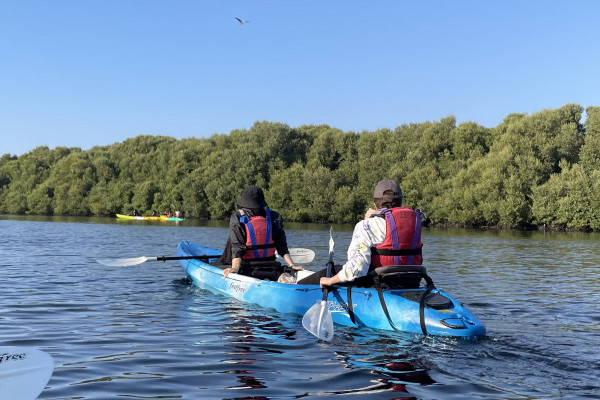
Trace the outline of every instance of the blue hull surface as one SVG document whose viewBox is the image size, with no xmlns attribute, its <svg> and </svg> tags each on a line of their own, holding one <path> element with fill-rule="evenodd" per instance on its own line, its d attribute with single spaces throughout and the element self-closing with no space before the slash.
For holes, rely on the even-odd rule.
<svg viewBox="0 0 600 400">
<path fill-rule="evenodd" d="M 197 259 L 180 260 L 181 265 L 187 276 L 197 287 L 219 294 L 223 294 L 245 302 L 252 303 L 281 312 L 303 315 L 312 306 L 322 300 L 323 293 L 319 285 L 299 285 L 260 280 L 255 278 L 237 274 L 230 274 L 225 280 L 221 268 Z M 420 303 L 414 299 L 426 288 L 383 290 L 383 296 L 390 318 L 385 315 L 377 290 L 373 288 L 351 288 L 352 309 L 355 322 L 351 319 L 348 304 L 348 287 L 335 287 L 329 292 L 328 303 L 334 323 L 351 326 L 365 326 L 378 329 L 399 331 L 417 333 L 423 333 L 420 312 Z M 435 335 L 473 338 L 486 335 L 485 326 L 468 310 L 450 296 L 435 288 L 432 293 L 445 300 L 444 308 L 425 306 L 423 319 L 427 334 Z M 215 255 L 215 260 L 220 254 L 219 250 L 185 241 L 178 244 L 177 256 Z"/>
</svg>

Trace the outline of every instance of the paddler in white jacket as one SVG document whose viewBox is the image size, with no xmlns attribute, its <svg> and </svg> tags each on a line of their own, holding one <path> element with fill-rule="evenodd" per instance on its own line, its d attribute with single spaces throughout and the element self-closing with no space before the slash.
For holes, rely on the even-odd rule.
<svg viewBox="0 0 600 400">
<path fill-rule="evenodd" d="M 355 226 L 351 242 L 347 251 L 348 261 L 343 265 L 335 265 L 332 277 L 326 278 L 326 269 L 315 273 L 297 282 L 299 284 L 320 284 L 321 287 L 350 282 L 367 275 L 369 271 L 379 266 L 394 265 L 418 265 L 422 264 L 420 232 L 422 212 L 402 206 L 402 192 L 398 184 L 392 180 L 382 180 L 376 185 L 373 196 L 375 208 L 370 208 L 366 213 L 364 219 L 358 222 Z"/>
</svg>

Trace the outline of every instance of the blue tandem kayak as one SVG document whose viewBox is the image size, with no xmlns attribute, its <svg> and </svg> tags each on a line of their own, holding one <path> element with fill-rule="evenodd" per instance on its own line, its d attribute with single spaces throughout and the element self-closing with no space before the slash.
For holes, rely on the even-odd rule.
<svg viewBox="0 0 600 400">
<path fill-rule="evenodd" d="M 438 289 L 434 289 L 427 293 L 427 289 L 423 287 L 416 289 L 396 289 L 382 290 L 383 306 L 377 289 L 354 287 L 335 286 L 329 291 L 328 304 L 334 323 L 350 326 L 363 326 L 371 328 L 432 335 L 474 338 L 484 336 L 486 332 L 485 326 L 467 309 L 449 295 Z M 178 243 L 177 257 L 202 256 L 209 256 L 207 260 L 193 259 L 181 259 L 180 263 L 187 276 L 197 287 L 219 294 L 223 294 L 245 302 L 252 303 L 281 312 L 303 315 L 314 305 L 321 302 L 323 293 L 319 285 L 304 285 L 275 282 L 232 273 L 224 280 L 222 268 L 205 261 L 216 260 L 221 254 L 220 250 L 185 241 Z M 352 307 L 348 307 L 348 295 L 350 295 Z M 421 302 L 424 293 L 429 300 Z"/>
</svg>

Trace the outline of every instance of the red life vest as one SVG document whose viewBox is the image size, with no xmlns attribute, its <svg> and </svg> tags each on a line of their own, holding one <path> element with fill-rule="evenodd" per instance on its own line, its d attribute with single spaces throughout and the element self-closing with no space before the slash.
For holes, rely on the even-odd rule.
<svg viewBox="0 0 600 400">
<path fill-rule="evenodd" d="M 253 260 L 258 259 L 271 258 L 275 258 L 275 245 L 272 236 L 272 232 L 271 213 L 268 207 L 266 210 L 266 216 L 254 216 L 249 219 L 247 215 L 243 215 L 240 219 L 240 222 L 245 225 L 246 233 L 246 250 L 241 259 Z"/>
<path fill-rule="evenodd" d="M 386 235 L 383 243 L 372 248 L 371 268 L 393 265 L 422 265 L 421 223 L 422 215 L 421 210 L 416 210 L 406 207 L 396 207 L 389 209 L 381 209 L 382 217 L 386 219 Z"/>
</svg>

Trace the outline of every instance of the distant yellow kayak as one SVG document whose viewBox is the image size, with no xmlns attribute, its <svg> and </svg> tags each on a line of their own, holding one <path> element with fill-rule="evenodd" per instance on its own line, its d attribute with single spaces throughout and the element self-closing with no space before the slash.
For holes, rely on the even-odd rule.
<svg viewBox="0 0 600 400">
<path fill-rule="evenodd" d="M 120 214 L 116 214 L 117 219 L 130 220 L 136 220 L 157 221 L 182 221 L 183 219 L 184 218 L 172 217 L 168 217 L 163 215 L 159 216 L 135 216 Z"/>
<path fill-rule="evenodd" d="M 133 216 L 120 214 L 116 214 L 117 219 L 132 220 L 143 220 L 143 217 L 141 216 Z"/>
</svg>

